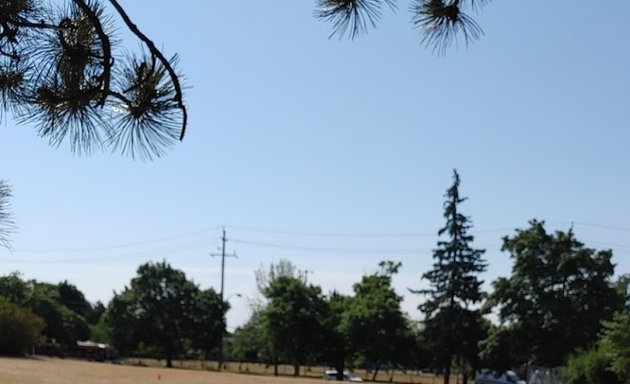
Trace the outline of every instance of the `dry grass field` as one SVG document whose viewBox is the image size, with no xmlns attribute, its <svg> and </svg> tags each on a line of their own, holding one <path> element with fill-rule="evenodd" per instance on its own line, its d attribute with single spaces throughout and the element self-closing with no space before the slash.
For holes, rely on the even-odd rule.
<svg viewBox="0 0 630 384">
<path fill-rule="evenodd" d="M 420 372 L 402 371 L 398 370 L 392 371 L 380 370 L 376 377 L 376 382 L 386 383 L 409 384 L 443 384 L 443 378 L 430 374 Z M 253 363 L 225 362 L 223 370 L 227 372 L 271 376 L 275 373 L 273 365 L 269 365 Z M 197 370 L 215 370 L 218 363 L 211 361 L 203 362 L 192 360 L 173 360 L 173 366 L 179 368 Z M 321 379 L 326 368 L 321 366 L 300 366 L 300 377 L 307 378 L 319 379 L 321 384 Z M 138 366 L 157 367 L 164 365 L 164 361 L 160 361 L 153 359 L 144 359 L 130 358 L 125 360 L 126 365 Z M 280 364 L 278 368 L 278 372 L 280 376 L 293 376 L 293 366 Z M 371 381 L 373 376 L 372 372 L 361 369 L 357 369 L 352 372 L 366 381 Z M 462 379 L 452 374 L 450 382 L 454 384 L 460 383 Z"/>
<path fill-rule="evenodd" d="M 150 367 L 139 367 L 101 363 L 49 358 L 25 359 L 0 358 L 0 383 L 5 384 L 242 384 L 291 384 L 295 383 L 306 384 L 321 384 L 321 379 L 315 379 L 283 377 L 275 377 L 256 375 L 242 375 L 231 373 Z"/>
<path fill-rule="evenodd" d="M 159 366 L 157 361 L 143 361 L 144 366 L 120 365 L 43 357 L 26 359 L 0 358 L 0 384 L 242 384 L 322 384 L 321 374 L 322 368 L 307 368 L 301 373 L 311 377 L 269 376 L 273 372 L 271 367 L 265 368 L 251 366 L 246 369 L 251 374 L 238 374 L 239 363 L 232 363 L 227 365 L 228 372 L 217 372 L 209 370 L 200 370 L 200 366 L 193 367 L 191 363 L 175 362 L 176 368 L 169 369 Z M 394 382 L 416 384 L 441 384 L 441 378 L 430 375 L 404 375 L 397 373 L 392 378 Z M 382 374 L 376 380 L 387 382 L 391 376 Z M 281 367 L 280 373 L 290 374 L 289 367 Z M 367 373 L 359 371 L 354 373 L 364 377 Z M 213 368 L 217 365 L 209 363 L 207 369 Z M 242 372 L 246 372 L 244 366 L 240 366 Z M 457 379 L 453 377 L 451 382 L 456 383 Z"/>
</svg>

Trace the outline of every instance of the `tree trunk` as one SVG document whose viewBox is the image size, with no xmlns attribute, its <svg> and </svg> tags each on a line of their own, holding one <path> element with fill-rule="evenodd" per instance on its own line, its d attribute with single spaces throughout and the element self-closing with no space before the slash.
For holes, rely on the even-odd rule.
<svg viewBox="0 0 630 384">
<path fill-rule="evenodd" d="M 446 366 L 444 372 L 444 384 L 449 384 L 450 378 L 450 374 L 451 370 L 450 361 L 449 361 Z"/>
<path fill-rule="evenodd" d="M 278 377 L 278 358 L 276 357 L 274 357 L 274 376 Z"/>
<path fill-rule="evenodd" d="M 344 359 L 340 359 L 337 363 L 335 367 L 335 368 L 337 371 L 336 380 L 339 381 L 343 381 L 344 379 L 345 362 Z"/>
<path fill-rule="evenodd" d="M 468 371 L 466 370 L 465 369 L 463 373 L 462 384 L 467 384 L 468 380 Z"/>
<path fill-rule="evenodd" d="M 299 375 L 300 364 L 299 363 L 297 360 L 294 360 L 293 366 L 294 370 L 293 375 L 294 377 L 298 377 Z"/>
<path fill-rule="evenodd" d="M 381 364 L 380 362 L 378 363 L 377 364 L 373 374 L 372 381 L 376 381 L 376 377 L 379 371 Z"/>
</svg>

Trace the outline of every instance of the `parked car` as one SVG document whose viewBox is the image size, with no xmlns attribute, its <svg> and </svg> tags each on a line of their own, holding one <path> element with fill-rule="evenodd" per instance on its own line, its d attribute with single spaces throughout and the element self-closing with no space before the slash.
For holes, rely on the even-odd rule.
<svg viewBox="0 0 630 384">
<path fill-rule="evenodd" d="M 348 370 L 344 370 L 343 375 L 343 381 L 358 382 L 363 382 L 363 380 L 359 377 L 355 376 Z M 323 379 L 326 380 L 337 380 L 337 375 L 338 371 L 334 369 L 329 369 L 324 372 Z"/>
<path fill-rule="evenodd" d="M 499 374 L 489 369 L 480 369 L 475 376 L 475 384 L 528 384 L 523 380 L 513 371 L 509 370 L 501 374 Z"/>
</svg>

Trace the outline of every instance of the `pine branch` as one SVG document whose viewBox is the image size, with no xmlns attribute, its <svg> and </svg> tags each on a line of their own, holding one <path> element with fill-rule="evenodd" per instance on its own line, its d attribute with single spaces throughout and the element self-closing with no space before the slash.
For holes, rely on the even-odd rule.
<svg viewBox="0 0 630 384">
<path fill-rule="evenodd" d="M 117 0 L 109 0 L 112 4 L 124 21 L 128 27 L 139 39 L 143 41 L 150 51 L 153 56 L 157 57 L 164 66 L 169 74 L 174 86 L 176 95 L 173 100 L 177 102 L 178 108 L 182 111 L 183 117 L 182 126 L 179 141 L 183 140 L 187 126 L 187 110 L 183 103 L 183 98 L 182 89 L 177 75 L 170 63 L 150 39 L 140 31 L 138 27 L 133 23 L 125 11 L 120 5 Z"/>
<path fill-rule="evenodd" d="M 103 51 L 103 72 L 100 80 L 102 93 L 100 101 L 97 104 L 97 106 L 103 107 L 107 98 L 110 88 L 112 58 L 111 53 L 111 46 L 109 38 L 105 32 L 98 16 L 93 11 L 91 7 L 83 0 L 73 0 L 86 15 L 93 25 L 100 40 Z"/>
<path fill-rule="evenodd" d="M 392 11 L 397 8 L 395 0 L 318 0 L 318 7 L 315 12 L 315 16 L 320 19 L 333 23 L 333 31 L 330 36 L 338 35 L 341 38 L 347 33 L 350 39 L 354 39 L 358 34 L 367 32 L 369 24 L 374 28 L 381 17 L 381 9 L 383 3 L 387 4 Z"/>
</svg>

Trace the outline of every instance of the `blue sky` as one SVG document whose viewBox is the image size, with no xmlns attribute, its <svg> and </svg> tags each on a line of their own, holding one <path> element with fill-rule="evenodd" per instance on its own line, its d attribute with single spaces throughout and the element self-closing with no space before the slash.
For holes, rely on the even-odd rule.
<svg viewBox="0 0 630 384">
<path fill-rule="evenodd" d="M 404 266 L 394 281 L 411 318 L 421 317 L 416 308 L 421 299 L 406 290 L 423 286 L 419 276 L 428 269 L 442 219 L 443 196 L 455 167 L 462 177 L 461 192 L 470 199 L 461 207 L 473 220 L 477 246 L 487 249 L 488 268 L 485 281 L 509 274 L 511 263 L 507 254 L 500 252 L 501 238 L 535 218 L 547 221 L 549 230 L 567 230 L 573 221 L 577 238 L 597 249 L 613 248 L 618 273 L 630 272 L 629 176 L 630 154 L 630 45 L 629 2 L 612 0 L 599 7 L 588 1 L 491 1 L 477 17 L 486 34 L 480 41 L 438 57 L 420 45 L 420 37 L 412 29 L 405 1 L 396 14 L 386 10 L 377 28 L 353 41 L 328 38 L 332 27 L 313 18 L 314 1 L 287 0 L 226 2 L 179 1 L 123 1 L 130 16 L 167 54 L 179 53 L 190 117 L 188 136 L 165 157 L 154 162 L 141 162 L 106 153 L 83 157 L 72 154 L 66 144 L 54 150 L 29 126 L 5 117 L 0 128 L 0 176 L 14 186 L 13 210 L 20 231 L 13 235 L 14 252 L 0 251 L 0 272 L 22 271 L 25 277 L 54 282 L 66 279 L 78 286 L 91 301 L 108 300 L 128 283 L 140 263 L 165 259 L 203 287 L 220 287 L 220 260 L 209 256 L 220 244 L 221 225 L 227 227 L 228 250 L 239 255 L 226 261 L 226 295 L 234 306 L 227 318 L 231 329 L 247 319 L 249 300 L 256 296 L 253 269 L 286 258 L 309 273 L 309 280 L 328 290 L 348 292 L 364 273 L 374 272 L 380 259 L 400 260 Z M 123 50 L 138 48 L 118 21 Z"/>
</svg>

